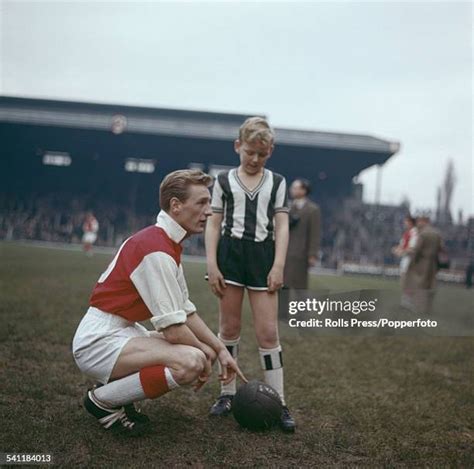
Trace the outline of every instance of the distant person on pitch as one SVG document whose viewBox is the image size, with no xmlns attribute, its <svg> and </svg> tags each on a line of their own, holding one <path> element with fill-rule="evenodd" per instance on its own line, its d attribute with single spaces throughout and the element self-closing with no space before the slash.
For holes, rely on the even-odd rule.
<svg viewBox="0 0 474 469">
<path fill-rule="evenodd" d="M 86 375 L 102 385 L 87 392 L 84 401 L 85 409 L 95 417 L 105 429 L 114 428 L 131 435 L 141 434 L 149 420 L 135 409 L 134 403 L 148 398 L 154 399 L 180 386 L 191 384 L 198 390 L 210 377 L 213 362 L 217 359 L 221 367 L 220 379 L 227 385 L 237 374 L 245 380 L 235 361 L 222 343 L 210 330 L 198 315 L 194 304 L 190 301 L 181 261 L 182 243 L 185 238 L 204 231 L 206 219 L 211 215 L 209 185 L 213 179 L 200 171 L 182 170 L 167 174 L 160 187 L 160 211 L 155 225 L 150 226 L 133 235 L 122 244 L 113 260 L 100 277 L 91 295 L 89 309 L 79 325 L 73 340 L 73 354 L 79 369 Z M 148 318 L 157 331 L 150 332 L 138 323 Z"/>
<path fill-rule="evenodd" d="M 276 390 L 285 404 L 283 381 L 283 363 L 278 331 L 278 290 L 283 286 L 283 272 L 288 240 L 288 213 L 285 177 L 264 168 L 273 151 L 274 132 L 264 118 L 253 117 L 246 120 L 240 128 L 238 138 L 234 143 L 234 151 L 239 155 L 240 165 L 236 168 L 219 173 L 215 182 L 212 199 L 213 214 L 208 223 L 205 236 L 209 285 L 219 300 L 219 338 L 236 359 L 241 329 L 242 302 L 246 289 L 253 314 L 253 320 L 265 382 Z M 234 380 L 229 383 L 221 383 L 221 394 L 210 410 L 212 416 L 224 416 L 230 413 L 237 385 Z M 296 423 L 285 405 L 280 421 L 283 431 L 294 432 Z"/>
<path fill-rule="evenodd" d="M 93 245 L 97 239 L 97 235 L 99 228 L 99 224 L 92 211 L 88 211 L 86 215 L 84 222 L 82 226 L 83 232 L 83 236 L 82 240 L 84 253 L 85 252 L 88 256 L 92 256 L 93 252 L 92 251 Z"/>
<path fill-rule="evenodd" d="M 416 243 L 410 254 L 411 258 L 406 275 L 406 281 L 408 286 L 414 293 L 415 307 L 418 312 L 431 314 L 436 287 L 436 275 L 439 269 L 438 264 L 438 256 L 444 249 L 442 238 L 440 233 L 431 225 L 429 217 L 425 216 L 417 217 L 417 225 L 418 235 Z"/>
<path fill-rule="evenodd" d="M 392 253 L 396 256 L 400 258 L 400 281 L 402 293 L 401 301 L 401 305 L 409 309 L 413 309 L 413 291 L 407 283 L 407 273 L 411 260 L 411 255 L 416 245 L 418 237 L 418 231 L 416 227 L 416 219 L 407 214 L 404 221 L 405 230 L 400 240 L 399 244 L 392 249 Z"/>
<path fill-rule="evenodd" d="M 285 266 L 284 282 L 286 287 L 293 289 L 308 289 L 308 272 L 309 268 L 315 266 L 317 262 L 320 242 L 321 218 L 319 206 L 313 202 L 308 198 L 311 188 L 309 181 L 305 179 L 297 179 L 290 185 L 290 192 L 291 200 L 289 214 L 289 243 Z"/>
</svg>

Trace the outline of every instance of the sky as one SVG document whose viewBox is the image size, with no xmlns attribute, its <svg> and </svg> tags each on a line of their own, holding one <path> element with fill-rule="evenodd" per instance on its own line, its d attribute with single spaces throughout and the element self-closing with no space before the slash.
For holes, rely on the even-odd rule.
<svg viewBox="0 0 474 469">
<path fill-rule="evenodd" d="M 258 1 L 193 1 L 115 2 L 0 0 L 0 91 L 1 95 L 267 115 L 272 126 L 370 135 L 401 142 L 401 150 L 383 166 L 381 178 L 381 203 L 398 204 L 408 197 L 413 211 L 435 209 L 437 188 L 442 182 L 450 158 L 454 163 L 456 179 L 451 208 L 456 220 L 459 209 L 466 215 L 473 215 L 472 104 L 472 31 L 473 15 L 471 2 L 357 1 Z M 359 179 L 364 185 L 364 199 L 374 203 L 376 190 L 376 168 L 362 172 Z"/>
</svg>

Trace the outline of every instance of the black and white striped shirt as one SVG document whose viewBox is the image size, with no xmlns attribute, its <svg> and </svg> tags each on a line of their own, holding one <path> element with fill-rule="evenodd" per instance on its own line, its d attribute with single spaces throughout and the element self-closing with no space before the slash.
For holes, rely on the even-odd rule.
<svg viewBox="0 0 474 469">
<path fill-rule="evenodd" d="M 265 168 L 264 174 L 259 184 L 253 191 L 249 191 L 239 178 L 237 168 L 229 170 L 219 173 L 214 184 L 212 199 L 212 210 L 216 213 L 223 213 L 222 234 L 233 237 L 258 242 L 273 238 L 274 226 L 274 214 L 278 212 L 288 212 L 286 181 L 284 177 Z"/>
</svg>

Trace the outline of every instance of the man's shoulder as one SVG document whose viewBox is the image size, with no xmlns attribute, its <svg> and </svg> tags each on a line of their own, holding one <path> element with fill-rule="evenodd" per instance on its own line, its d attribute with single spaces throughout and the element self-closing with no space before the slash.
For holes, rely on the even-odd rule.
<svg viewBox="0 0 474 469">
<path fill-rule="evenodd" d="M 441 236 L 441 234 L 439 230 L 433 226 L 429 225 L 419 232 L 421 235 L 427 236 L 425 237 Z"/>
<path fill-rule="evenodd" d="M 174 254 L 173 243 L 164 230 L 156 225 L 151 225 L 146 227 L 132 235 L 128 243 L 127 243 L 131 249 L 138 250 L 143 257 L 154 252 L 160 251 L 165 252 L 170 254 Z"/>
<path fill-rule="evenodd" d="M 442 234 L 441 234 L 440 230 L 434 227 L 430 227 L 431 229 L 432 237 L 437 239 L 441 239 L 442 238 Z"/>
<path fill-rule="evenodd" d="M 309 210 L 307 211 L 316 212 L 320 211 L 320 208 L 318 204 L 311 200 L 307 200 L 306 207 Z"/>
</svg>

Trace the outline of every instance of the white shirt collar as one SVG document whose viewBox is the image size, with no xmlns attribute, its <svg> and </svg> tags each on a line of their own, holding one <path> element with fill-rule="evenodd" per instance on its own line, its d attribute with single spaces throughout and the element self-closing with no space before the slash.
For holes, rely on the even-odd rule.
<svg viewBox="0 0 474 469">
<path fill-rule="evenodd" d="M 300 199 L 295 199 L 294 198 L 293 203 L 298 209 L 302 209 L 306 203 L 307 199 L 306 198 L 302 198 Z"/>
<path fill-rule="evenodd" d="M 179 244 L 183 240 L 187 233 L 185 229 L 174 220 L 168 213 L 161 209 L 157 217 L 157 221 L 156 226 L 162 228 L 166 233 L 175 243 Z"/>
</svg>

